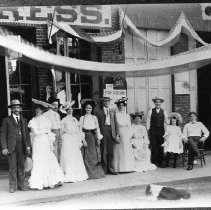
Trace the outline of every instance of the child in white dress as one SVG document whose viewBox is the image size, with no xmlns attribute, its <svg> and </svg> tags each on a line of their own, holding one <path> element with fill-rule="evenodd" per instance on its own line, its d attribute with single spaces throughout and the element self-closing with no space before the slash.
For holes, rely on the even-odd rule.
<svg viewBox="0 0 211 210">
<path fill-rule="evenodd" d="M 181 123 L 182 119 L 179 113 L 173 113 L 169 116 L 170 120 L 170 125 L 167 126 L 165 130 L 164 138 L 164 142 L 162 145 L 164 148 L 164 153 L 167 153 L 166 163 L 166 167 L 168 167 L 170 158 L 170 153 L 173 153 L 174 157 L 174 163 L 173 167 L 176 168 L 176 163 L 178 158 L 178 154 L 184 153 L 183 152 L 183 141 L 182 143 L 183 138 L 184 138 L 180 128 L 179 125 Z"/>
</svg>

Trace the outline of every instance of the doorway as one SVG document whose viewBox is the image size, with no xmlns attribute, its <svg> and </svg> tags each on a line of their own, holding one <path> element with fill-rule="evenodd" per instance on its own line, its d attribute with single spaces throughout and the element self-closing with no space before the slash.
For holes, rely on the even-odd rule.
<svg viewBox="0 0 211 210">
<path fill-rule="evenodd" d="M 199 121 L 201 121 L 209 130 L 211 133 L 211 64 L 198 69 L 197 75 L 198 79 L 198 107 Z M 207 140 L 205 142 L 205 149 L 207 149 L 211 150 L 211 136 L 209 136 Z"/>
</svg>

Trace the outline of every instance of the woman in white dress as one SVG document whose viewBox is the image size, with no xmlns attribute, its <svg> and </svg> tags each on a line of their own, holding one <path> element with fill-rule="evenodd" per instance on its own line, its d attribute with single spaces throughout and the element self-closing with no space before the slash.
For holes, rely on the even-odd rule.
<svg viewBox="0 0 211 210">
<path fill-rule="evenodd" d="M 183 153 L 183 144 L 182 140 L 184 139 L 181 129 L 179 125 L 182 121 L 182 118 L 180 114 L 176 113 L 172 113 L 169 117 L 170 121 L 170 125 L 167 126 L 165 130 L 164 138 L 164 142 L 162 145 L 164 148 L 164 153 L 168 154 L 167 155 L 166 160 L 166 167 L 168 167 L 170 158 L 170 153 L 173 153 L 174 158 L 174 162 L 173 166 L 175 169 L 177 160 L 179 154 Z"/>
<path fill-rule="evenodd" d="M 115 172 L 128 172 L 135 171 L 135 163 L 131 139 L 131 122 L 130 115 L 126 113 L 125 108 L 127 99 L 126 98 L 122 98 L 115 102 L 117 104 L 118 110 L 115 114 L 115 118 L 116 138 L 116 142 L 119 142 L 114 145 L 114 150 L 113 165 Z"/>
<path fill-rule="evenodd" d="M 80 128 L 84 135 L 84 142 L 85 142 L 82 153 L 83 153 L 83 157 L 85 166 L 89 177 L 89 179 L 96 179 L 105 177 L 105 175 L 101 162 L 101 153 L 100 146 L 101 140 L 103 137 L 100 132 L 98 121 L 97 117 L 96 116 L 92 114 L 94 106 L 95 106 L 95 100 L 91 99 L 82 99 L 81 102 L 83 108 L 85 112 L 85 115 L 80 118 Z"/>
<path fill-rule="evenodd" d="M 132 142 L 134 150 L 135 162 L 135 171 L 140 172 L 151 170 L 153 170 L 157 168 L 156 165 L 152 164 L 150 160 L 151 158 L 151 152 L 149 148 L 149 141 L 147 132 L 146 128 L 142 125 L 141 126 L 141 121 L 143 114 L 144 116 L 143 112 L 138 113 L 132 114 L 132 118 L 134 119 L 132 126 Z"/>
<path fill-rule="evenodd" d="M 64 183 L 65 182 L 73 182 L 82 181 L 88 179 L 88 176 L 85 167 L 81 151 L 81 146 L 83 145 L 84 141 L 83 142 L 84 137 L 81 132 L 80 129 L 78 120 L 74 117 L 72 116 L 73 112 L 73 110 L 72 106 L 74 103 L 74 101 L 68 101 L 64 106 L 65 111 L 66 109 L 67 115 L 61 122 L 62 143 L 60 164 L 62 168 L 65 175 Z"/>
<path fill-rule="evenodd" d="M 55 155 L 53 152 L 53 142 L 55 139 L 55 135 L 51 131 L 51 122 L 43 115 L 44 109 L 44 105 L 37 104 L 35 110 L 37 115 L 31 119 L 28 126 L 31 130 L 32 148 L 32 153 L 33 167 L 31 172 L 31 176 L 29 180 L 29 188 L 36 189 L 40 190 L 44 188 L 51 188 L 59 186 L 63 183 L 64 175 L 58 163 Z M 43 104 L 47 104 L 44 101 Z"/>
</svg>

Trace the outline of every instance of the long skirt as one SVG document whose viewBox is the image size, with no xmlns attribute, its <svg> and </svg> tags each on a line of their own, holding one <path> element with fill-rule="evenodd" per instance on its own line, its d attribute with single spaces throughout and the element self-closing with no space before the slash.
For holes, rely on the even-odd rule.
<svg viewBox="0 0 211 210">
<path fill-rule="evenodd" d="M 88 145 L 86 146 L 88 147 L 83 147 L 82 154 L 83 154 L 84 162 L 86 168 L 87 174 L 88 172 L 89 179 L 96 179 L 105 177 L 105 174 L 101 164 L 101 157 L 100 150 L 100 146 L 97 145 L 97 140 L 95 136 L 92 132 L 86 132 L 85 135 L 85 139 Z"/>
<path fill-rule="evenodd" d="M 44 134 L 40 135 L 38 135 L 34 138 L 32 146 L 33 151 L 32 155 L 33 163 L 33 167 L 31 172 L 31 176 L 29 180 L 29 184 L 30 188 L 37 189 L 42 189 L 46 187 L 52 187 L 57 184 L 64 181 L 64 175 L 57 161 L 57 159 L 55 155 L 51 149 L 49 140 L 48 135 Z"/>
<path fill-rule="evenodd" d="M 133 139 L 135 148 L 134 150 L 135 162 L 135 171 L 140 172 L 144 171 L 153 170 L 157 168 L 156 165 L 152 164 L 150 160 L 151 156 L 151 152 L 149 148 L 148 149 L 148 144 L 144 144 L 144 139 Z"/>
<path fill-rule="evenodd" d="M 62 168 L 65 175 L 65 179 L 64 182 L 73 182 L 82 181 L 88 179 L 88 176 L 85 167 L 83 159 L 81 152 L 80 146 L 79 137 L 77 133 L 73 134 L 64 134 L 62 137 L 61 157 L 61 161 L 60 164 Z"/>
<path fill-rule="evenodd" d="M 130 139 L 130 131 L 126 128 L 122 127 L 124 128 L 119 128 L 120 139 L 120 143 L 114 145 L 114 149 L 113 164 L 114 170 L 117 172 L 128 172 L 135 171 L 135 162 L 134 155 L 131 142 Z"/>
</svg>

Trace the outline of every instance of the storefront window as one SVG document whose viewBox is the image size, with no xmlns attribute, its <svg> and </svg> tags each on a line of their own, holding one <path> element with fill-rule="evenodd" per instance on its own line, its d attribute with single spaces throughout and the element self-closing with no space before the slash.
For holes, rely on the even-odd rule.
<svg viewBox="0 0 211 210">
<path fill-rule="evenodd" d="M 23 106 L 22 112 L 25 117 L 30 118 L 32 113 L 31 106 L 31 99 L 30 70 L 30 66 L 18 60 L 19 59 L 21 55 L 18 53 L 12 51 L 8 51 L 7 61 L 8 71 L 9 88 L 10 96 L 10 100 L 14 99 L 15 98 L 19 99 Z M 20 36 L 15 36 L 12 38 L 19 39 L 20 39 Z"/>
<path fill-rule="evenodd" d="M 70 74 L 70 88 L 72 99 L 73 100 L 75 100 L 74 113 L 76 116 L 80 116 L 82 115 L 82 111 L 81 107 L 80 100 L 86 98 L 90 98 L 91 96 L 91 85 L 92 79 L 91 77 L 86 75 Z"/>
<path fill-rule="evenodd" d="M 82 111 L 80 101 L 81 99 L 88 98 L 92 97 L 92 77 L 87 75 L 81 75 L 68 72 L 63 72 L 55 70 L 54 73 L 55 77 L 55 81 L 57 96 L 62 104 L 67 100 L 71 99 L 75 100 L 74 111 L 74 115 L 78 117 L 82 116 Z M 73 37 L 57 37 L 57 54 L 63 55 L 65 56 L 79 59 L 90 60 L 90 56 L 91 52 L 87 52 L 87 59 L 82 56 L 82 54 L 81 49 L 86 46 L 82 46 L 84 42 L 81 42 L 80 39 Z M 91 47 L 88 48 L 91 49 Z"/>
</svg>

